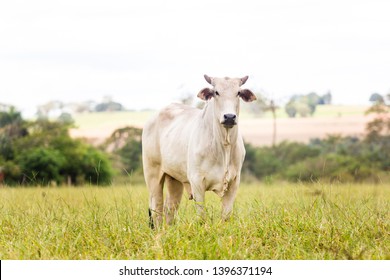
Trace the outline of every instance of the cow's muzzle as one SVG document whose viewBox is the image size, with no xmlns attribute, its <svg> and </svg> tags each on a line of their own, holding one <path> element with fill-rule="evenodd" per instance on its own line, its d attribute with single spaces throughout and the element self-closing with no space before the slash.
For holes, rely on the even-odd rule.
<svg viewBox="0 0 390 280">
<path fill-rule="evenodd" d="M 235 125 L 237 124 L 237 116 L 234 114 L 224 114 L 224 119 L 222 123 L 226 128 L 231 128 Z"/>
</svg>

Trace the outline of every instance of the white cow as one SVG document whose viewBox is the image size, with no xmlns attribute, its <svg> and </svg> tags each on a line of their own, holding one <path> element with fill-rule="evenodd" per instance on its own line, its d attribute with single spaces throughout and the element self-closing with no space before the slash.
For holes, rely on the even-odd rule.
<svg viewBox="0 0 390 280">
<path fill-rule="evenodd" d="M 204 218 L 204 200 L 206 191 L 213 191 L 222 198 L 222 218 L 226 220 L 230 216 L 240 180 L 240 174 L 245 155 L 244 144 L 237 125 L 240 105 L 239 97 L 247 103 L 256 100 L 255 96 L 250 90 L 239 88 L 247 81 L 248 76 L 241 78 L 214 78 L 204 75 L 206 81 L 214 87 L 201 89 L 197 97 L 208 102 L 202 111 L 182 104 L 172 104 L 161 111 L 144 126 L 142 137 L 142 155 L 145 180 L 149 190 L 149 201 L 150 227 L 161 225 L 164 211 L 168 225 L 172 222 L 179 206 L 184 187 L 188 191 L 190 199 L 195 200 L 200 216 Z M 167 189 L 167 196 L 164 204 L 163 200 L 163 187 L 165 182 Z"/>
</svg>

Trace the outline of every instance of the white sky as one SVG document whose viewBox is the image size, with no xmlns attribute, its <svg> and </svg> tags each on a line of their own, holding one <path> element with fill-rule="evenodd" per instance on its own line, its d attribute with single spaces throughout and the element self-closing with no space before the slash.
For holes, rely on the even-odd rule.
<svg viewBox="0 0 390 280">
<path fill-rule="evenodd" d="M 31 107 L 56 99 L 67 101 L 102 100 L 102 96 L 109 95 L 129 108 L 159 108 L 184 93 L 196 93 L 208 84 L 203 80 L 203 74 L 214 76 L 251 76 L 245 86 L 256 91 L 262 90 L 281 103 L 293 94 L 304 94 L 314 91 L 322 95 L 330 90 L 336 104 L 366 104 L 371 93 L 387 94 L 390 90 L 390 0 L 349 1 L 345 0 L 249 0 L 228 1 L 194 0 L 190 1 L 170 0 L 161 1 L 99 0 L 68 0 L 64 1 L 48 0 L 13 0 L 0 2 L 0 103 L 13 104 L 25 112 L 31 111 Z"/>
</svg>

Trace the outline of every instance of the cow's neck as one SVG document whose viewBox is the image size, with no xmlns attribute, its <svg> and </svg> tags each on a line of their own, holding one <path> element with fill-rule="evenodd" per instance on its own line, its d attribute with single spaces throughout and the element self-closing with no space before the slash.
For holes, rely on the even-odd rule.
<svg viewBox="0 0 390 280">
<path fill-rule="evenodd" d="M 231 180 L 232 174 L 230 174 L 230 169 L 229 169 L 233 155 L 232 154 L 237 143 L 238 131 L 237 124 L 231 128 L 226 128 L 219 123 L 220 122 L 215 122 L 214 129 L 214 133 L 221 135 L 215 143 L 215 144 L 219 146 L 219 150 L 223 161 L 222 163 L 224 167 L 224 172 L 222 184 L 223 185 L 222 196 L 228 191 L 229 187 L 229 181 Z"/>
<path fill-rule="evenodd" d="M 204 121 L 208 123 L 207 127 L 209 128 L 207 137 L 212 140 L 212 151 L 218 158 L 222 160 L 221 165 L 222 163 L 224 167 L 223 186 L 223 194 L 227 191 L 229 186 L 229 182 L 232 174 L 229 174 L 229 167 L 233 156 L 232 154 L 235 150 L 237 144 L 238 134 L 238 129 L 237 124 L 231 128 L 226 128 L 220 123 L 219 119 L 215 117 L 213 110 L 213 104 L 207 104 L 204 110 L 203 115 Z"/>
<path fill-rule="evenodd" d="M 224 149 L 230 150 L 232 146 L 236 145 L 238 135 L 238 131 L 237 126 L 233 126 L 232 128 L 226 128 L 218 122 L 217 121 L 214 125 L 214 133 L 220 136 L 218 136 L 219 141 L 215 141 L 217 145 L 221 145 Z"/>
</svg>

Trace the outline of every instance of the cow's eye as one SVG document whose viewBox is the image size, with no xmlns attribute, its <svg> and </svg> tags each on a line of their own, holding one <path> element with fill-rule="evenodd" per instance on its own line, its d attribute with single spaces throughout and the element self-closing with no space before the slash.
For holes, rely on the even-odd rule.
<svg viewBox="0 0 390 280">
<path fill-rule="evenodd" d="M 218 91 L 215 91 L 215 93 L 218 97 L 220 95 Z"/>
</svg>

